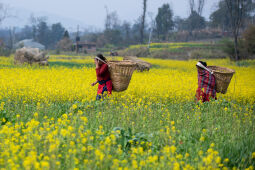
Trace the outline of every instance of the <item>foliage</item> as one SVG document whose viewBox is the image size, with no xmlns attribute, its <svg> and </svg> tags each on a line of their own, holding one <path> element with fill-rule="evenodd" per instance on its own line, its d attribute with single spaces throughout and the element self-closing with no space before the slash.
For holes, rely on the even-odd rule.
<svg viewBox="0 0 255 170">
<path fill-rule="evenodd" d="M 251 25 L 243 34 L 244 41 L 245 47 L 246 48 L 248 53 L 250 54 L 248 55 L 255 55 L 255 25 Z"/>
<path fill-rule="evenodd" d="M 225 0 L 226 5 L 228 9 L 229 17 L 230 15 L 231 28 L 234 40 L 235 58 L 234 58 L 236 61 L 241 59 L 239 53 L 242 49 L 242 47 L 239 47 L 238 41 L 240 29 L 244 26 L 244 22 L 247 16 L 248 17 L 253 11 L 254 13 L 254 8 L 250 8 L 254 5 L 254 2 L 251 0 L 241 0 L 239 1 Z M 242 43 L 241 45 L 243 45 Z"/>
<path fill-rule="evenodd" d="M 63 34 L 64 36 L 64 37 L 68 35 L 64 34 L 65 32 L 66 34 L 65 29 L 61 24 L 62 23 L 55 23 L 57 24 L 53 24 L 51 27 L 50 34 L 49 40 L 50 38 L 50 46 L 52 46 L 51 49 L 52 49 L 56 48 L 54 47 L 57 43 L 57 42 L 63 38 Z"/>
<path fill-rule="evenodd" d="M 190 52 L 189 59 L 206 59 L 221 58 L 226 58 L 226 54 L 223 53 L 219 50 L 212 50 L 196 49 L 198 50 L 193 50 Z"/>
<path fill-rule="evenodd" d="M 229 55 L 229 57 L 233 60 L 235 60 L 235 51 L 234 42 L 230 39 L 223 39 L 222 41 L 221 39 L 222 49 L 225 53 Z M 238 52 L 240 57 L 242 55 L 243 57 L 243 54 L 240 54 L 240 47 L 239 45 L 239 48 Z M 241 42 L 240 40 L 239 42 Z"/>
<path fill-rule="evenodd" d="M 38 42 L 44 45 L 45 45 L 46 48 L 48 48 L 49 44 L 48 45 L 48 41 L 50 37 L 49 32 L 50 32 L 48 26 L 46 22 L 43 21 L 38 24 L 36 39 Z"/>
<path fill-rule="evenodd" d="M 169 4 L 163 4 L 163 6 L 162 7 L 158 9 L 158 13 L 155 20 L 156 20 L 156 28 L 158 35 L 163 35 L 165 37 L 168 32 L 173 29 L 174 24 L 172 19 L 173 15 L 173 13 L 171 9 L 170 8 Z"/>
<path fill-rule="evenodd" d="M 251 28 L 250 29 L 246 31 L 243 35 L 244 39 L 239 39 L 238 42 L 238 50 L 237 48 L 238 53 L 238 57 L 240 60 L 247 59 L 252 59 L 255 53 L 254 52 L 254 39 L 253 37 L 254 31 L 251 26 Z M 234 43 L 232 40 L 228 39 L 223 39 L 221 42 L 222 46 L 222 50 L 227 54 L 229 55 L 231 59 L 235 60 L 235 50 Z"/>
<path fill-rule="evenodd" d="M 218 44 L 195 42 L 192 42 L 188 43 L 151 43 L 148 50 L 148 45 L 133 45 L 119 53 L 121 55 L 127 56 L 131 56 L 148 57 L 156 58 L 169 59 L 181 59 L 198 58 L 199 54 L 201 58 L 224 58 L 225 56 Z M 200 52 L 198 53 L 195 52 Z M 198 55 L 196 56 L 193 55 Z"/>
<path fill-rule="evenodd" d="M 147 57 L 150 53 L 149 54 L 149 49 L 146 47 L 140 47 L 136 48 L 128 48 L 118 53 L 122 56 L 130 56 L 143 57 Z"/>
<path fill-rule="evenodd" d="M 222 30 L 227 31 L 231 29 L 230 17 L 228 11 L 225 1 L 219 1 L 218 5 L 218 9 L 213 12 L 210 16 L 210 23 L 211 21 L 210 25 L 213 27 L 217 27 L 216 28 L 220 27 Z"/>
<path fill-rule="evenodd" d="M 65 37 L 57 43 L 57 49 L 65 51 L 70 51 L 72 48 L 73 43 L 69 38 L 65 38 Z"/>
<path fill-rule="evenodd" d="M 67 30 L 65 30 L 63 38 L 70 38 L 69 33 Z"/>
<path fill-rule="evenodd" d="M 10 49 L 3 47 L 0 46 L 0 56 L 4 56 L 9 57 L 11 55 L 12 51 Z"/>
<path fill-rule="evenodd" d="M 192 31 L 198 29 L 204 29 L 206 26 L 205 18 L 199 15 L 196 11 L 192 11 L 190 15 L 186 20 L 185 22 L 186 28 L 186 30 Z"/>
</svg>

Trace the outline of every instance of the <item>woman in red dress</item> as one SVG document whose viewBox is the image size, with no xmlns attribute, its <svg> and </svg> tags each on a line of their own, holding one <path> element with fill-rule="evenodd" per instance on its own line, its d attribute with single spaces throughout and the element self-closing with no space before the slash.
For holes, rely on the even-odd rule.
<svg viewBox="0 0 255 170">
<path fill-rule="evenodd" d="M 197 65 L 198 75 L 198 87 L 196 93 L 196 97 L 197 101 L 201 100 L 203 102 L 210 101 L 210 99 L 217 99 L 216 96 L 216 88 L 215 77 L 212 73 L 207 70 L 202 68 Z M 203 65 L 205 67 L 207 67 L 207 63 L 202 61 L 199 61 L 199 63 Z"/>
<path fill-rule="evenodd" d="M 104 96 L 103 97 L 104 92 L 107 92 L 108 96 L 110 96 L 112 92 L 112 82 L 110 78 L 110 73 L 108 69 L 108 66 L 106 58 L 101 54 L 98 54 L 95 58 L 96 69 L 97 81 L 93 83 L 92 82 L 92 86 L 96 85 L 98 82 L 98 88 L 96 100 L 99 100 L 103 98 Z"/>
</svg>

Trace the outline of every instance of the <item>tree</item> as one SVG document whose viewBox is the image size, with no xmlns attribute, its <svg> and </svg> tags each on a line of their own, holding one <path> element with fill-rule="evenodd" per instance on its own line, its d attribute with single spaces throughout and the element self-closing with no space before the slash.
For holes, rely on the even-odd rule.
<svg viewBox="0 0 255 170">
<path fill-rule="evenodd" d="M 38 40 L 35 38 L 37 38 L 37 34 L 38 24 L 42 22 L 46 22 L 47 18 L 47 17 L 44 16 L 40 17 L 35 17 L 32 13 L 30 16 L 30 19 L 29 19 L 31 23 L 32 27 L 32 35 L 34 40 Z"/>
<path fill-rule="evenodd" d="M 176 30 L 181 31 L 186 29 L 185 19 L 180 18 L 182 17 L 177 16 L 175 17 L 174 18 L 174 27 Z"/>
<path fill-rule="evenodd" d="M 72 48 L 73 43 L 72 42 L 69 37 L 69 34 L 67 30 L 66 30 L 63 37 L 62 38 L 57 44 L 57 49 L 65 51 L 70 51 Z"/>
<path fill-rule="evenodd" d="M 248 53 L 250 54 L 248 55 L 254 55 L 255 53 L 255 25 L 250 25 L 252 26 L 249 26 L 245 32 L 244 31 L 243 36 L 245 45 L 245 49 L 246 48 Z"/>
<path fill-rule="evenodd" d="M 193 13 L 191 12 L 195 11 L 195 1 L 193 0 L 189 0 L 190 13 Z"/>
<path fill-rule="evenodd" d="M 201 16 L 195 11 L 194 10 L 186 20 L 185 23 L 186 26 L 185 26 L 188 31 L 192 31 L 198 29 L 204 29 L 206 27 L 206 23 L 205 18 Z"/>
<path fill-rule="evenodd" d="M 106 10 L 107 8 L 107 13 L 105 21 L 105 30 L 107 30 L 116 29 L 120 24 L 118 23 L 120 23 L 117 12 L 115 11 L 109 13 L 107 7 Z"/>
<path fill-rule="evenodd" d="M 240 58 L 238 50 L 238 39 L 240 28 L 241 28 L 245 17 L 249 10 L 251 10 L 250 5 L 252 4 L 252 0 L 225 0 L 226 5 L 228 10 L 228 15 L 229 13 L 231 24 L 231 28 L 234 40 L 235 56 L 235 61 L 240 60 Z"/>
<path fill-rule="evenodd" d="M 0 25 L 8 16 L 8 12 L 9 8 L 5 5 L 2 3 L 0 3 Z"/>
<path fill-rule="evenodd" d="M 196 11 L 195 9 L 196 5 L 195 0 L 189 0 L 190 12 L 191 13 L 195 11 L 198 13 L 198 16 L 199 14 L 201 17 L 203 9 L 204 8 L 205 0 L 198 0 L 198 6 Z"/>
<path fill-rule="evenodd" d="M 49 44 L 49 37 L 50 31 L 48 26 L 46 22 L 43 21 L 39 23 L 38 26 L 37 30 L 37 34 L 36 38 L 38 42 L 44 45 L 45 45 L 46 48 L 48 48 Z"/>
<path fill-rule="evenodd" d="M 198 0 L 198 7 L 197 11 L 200 16 L 202 15 L 203 10 L 205 2 L 205 0 Z"/>
<path fill-rule="evenodd" d="M 106 39 L 108 43 L 113 44 L 120 44 L 121 40 L 122 42 L 121 31 L 118 29 L 114 29 L 108 30 L 110 29 L 106 30 L 105 29 L 104 34 Z"/>
<path fill-rule="evenodd" d="M 131 24 L 129 22 L 125 21 L 124 21 L 122 25 L 121 31 L 122 30 L 123 31 L 123 35 L 125 43 L 128 44 L 130 43 L 131 39 L 130 35 L 131 33 Z"/>
<path fill-rule="evenodd" d="M 105 39 L 107 43 L 114 44 L 119 44 L 119 43 L 121 40 L 122 39 L 120 29 L 120 21 L 119 19 L 116 11 L 112 12 L 109 13 L 107 8 L 106 6 L 106 11 L 107 13 L 105 21 L 105 25 L 104 36 L 100 36 L 100 39 L 104 41 L 105 43 Z"/>
<path fill-rule="evenodd" d="M 228 29 L 231 28 L 230 18 L 227 7 L 225 1 L 220 1 L 218 5 L 218 9 L 213 12 L 210 16 L 210 18 L 211 24 L 210 22 L 211 27 L 216 27 L 220 28 L 224 31 L 230 30 Z"/>
<path fill-rule="evenodd" d="M 9 48 L 12 49 L 13 49 L 15 41 L 15 32 L 16 28 L 14 26 L 13 28 L 9 28 Z"/>
<path fill-rule="evenodd" d="M 64 32 L 64 34 L 63 38 L 70 38 L 69 33 L 67 30 Z"/>
<path fill-rule="evenodd" d="M 145 22 L 146 18 L 147 4 L 147 0 L 143 0 L 143 13 L 141 19 L 140 35 L 140 43 L 142 44 L 144 40 L 144 36 Z"/>
<path fill-rule="evenodd" d="M 63 35 L 64 35 L 65 29 L 61 24 L 62 23 L 55 23 L 57 24 L 53 24 L 51 27 L 49 39 L 50 43 L 52 46 L 53 47 L 55 46 L 58 41 L 62 39 Z"/>
<path fill-rule="evenodd" d="M 18 38 L 20 39 L 18 40 L 28 39 L 32 39 L 33 37 L 32 33 L 33 31 L 32 27 L 31 27 L 27 25 L 23 28 L 22 29 L 20 33 Z"/>
<path fill-rule="evenodd" d="M 206 0 L 198 0 L 198 6 L 196 10 L 196 5 L 195 0 L 189 0 L 190 12 L 190 13 L 189 17 L 185 20 L 184 27 L 186 30 L 190 31 L 190 35 L 191 34 L 193 30 L 200 29 L 202 29 L 206 27 L 206 22 L 204 17 L 202 17 L 202 13 L 205 1 Z"/>
<path fill-rule="evenodd" d="M 169 4 L 163 4 L 163 6 L 162 7 L 158 9 L 158 13 L 156 17 L 156 28 L 158 35 L 159 37 L 159 35 L 163 35 L 165 37 L 166 34 L 171 30 L 173 30 L 174 23 L 172 19 L 173 17 L 173 13 L 171 9 L 170 8 Z"/>
</svg>

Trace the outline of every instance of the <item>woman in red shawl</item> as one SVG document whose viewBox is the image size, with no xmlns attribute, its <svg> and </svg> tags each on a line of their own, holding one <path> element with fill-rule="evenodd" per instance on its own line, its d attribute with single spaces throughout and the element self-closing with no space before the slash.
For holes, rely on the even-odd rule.
<svg viewBox="0 0 255 170">
<path fill-rule="evenodd" d="M 97 81 L 93 83 L 92 82 L 92 86 L 97 85 L 95 84 L 99 83 L 98 88 L 96 100 L 100 100 L 103 96 L 103 93 L 106 92 L 108 93 L 108 96 L 110 96 L 112 92 L 112 82 L 110 78 L 110 74 L 109 72 L 106 58 L 101 54 L 98 54 L 95 58 L 96 69 Z"/>
<path fill-rule="evenodd" d="M 206 62 L 200 61 L 199 62 L 196 66 L 197 66 L 198 74 L 198 87 L 196 93 L 196 97 L 197 101 L 202 100 L 202 102 L 209 101 L 210 101 L 210 98 L 214 99 L 218 99 L 216 97 L 216 91 L 215 76 L 210 71 L 206 70 L 207 64 Z M 204 69 L 200 67 L 202 65 L 204 67 L 206 68 Z"/>
</svg>

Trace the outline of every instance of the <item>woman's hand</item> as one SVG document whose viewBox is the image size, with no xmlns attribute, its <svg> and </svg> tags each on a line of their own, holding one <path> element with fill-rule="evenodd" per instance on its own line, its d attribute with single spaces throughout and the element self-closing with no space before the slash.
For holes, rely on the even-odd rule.
<svg viewBox="0 0 255 170">
<path fill-rule="evenodd" d="M 98 82 L 97 80 L 95 83 L 94 81 L 91 85 L 91 86 L 95 86 Z"/>
<path fill-rule="evenodd" d="M 96 69 L 99 68 L 99 61 L 96 59 L 95 58 Z"/>
</svg>

